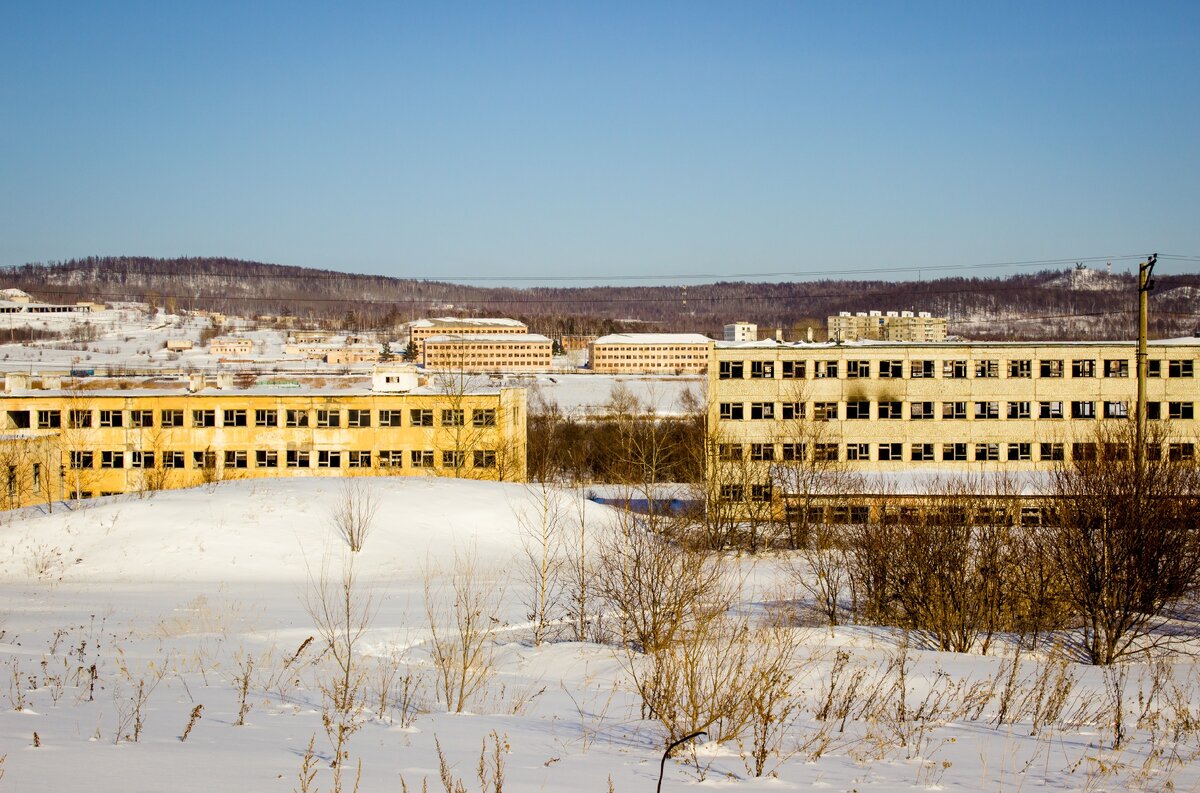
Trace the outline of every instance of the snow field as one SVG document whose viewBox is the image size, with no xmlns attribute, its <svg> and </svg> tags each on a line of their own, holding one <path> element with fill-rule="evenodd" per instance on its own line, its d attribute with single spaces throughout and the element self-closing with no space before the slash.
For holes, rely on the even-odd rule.
<svg viewBox="0 0 1200 793">
<path fill-rule="evenodd" d="M 297 776 L 314 735 L 316 787 L 332 790 L 329 741 L 322 725 L 321 681 L 329 679 L 330 657 L 322 654 L 305 601 L 325 559 L 335 574 L 345 555 L 328 518 L 343 482 L 325 479 L 232 482 L 206 488 L 98 500 L 75 510 L 11 512 L 0 527 L 0 755 L 6 755 L 0 791 L 288 791 L 301 789 Z M 485 769 L 493 769 L 497 741 L 507 790 L 607 791 L 651 791 L 657 779 L 664 734 L 656 721 L 644 718 L 627 673 L 628 656 L 607 645 L 567 642 L 530 644 L 520 514 L 536 515 L 539 493 L 520 485 L 440 479 L 382 478 L 364 480 L 380 504 L 373 530 L 355 561 L 360 590 L 376 603 L 359 647 L 366 674 L 367 714 L 347 745 L 353 767 L 362 760 L 361 791 L 419 790 L 423 778 L 440 791 L 439 746 L 453 776 L 475 791 L 483 744 Z M 792 706 L 762 778 L 751 774 L 751 735 L 724 744 L 700 743 L 667 764 L 664 791 L 700 785 L 741 790 L 1014 790 L 1038 788 L 1112 790 L 1192 789 L 1200 783 L 1200 675 L 1193 660 L 1133 664 L 1108 673 L 1041 652 L 1021 654 L 1014 667 L 1012 643 L 1003 641 L 986 656 L 937 653 L 888 628 L 812 626 L 801 608 L 784 629 L 796 638 Z M 462 714 L 449 713 L 436 696 L 425 583 L 445 598 L 457 559 L 475 560 L 474 590 L 494 607 L 487 609 L 495 672 Z M 760 616 L 788 609 L 789 588 L 778 559 L 733 559 L 745 579 L 738 612 Z M 612 509 L 588 504 L 588 524 L 599 532 L 615 518 Z M 139 683 L 144 697 L 139 740 L 116 740 L 133 732 Z M 1125 735 L 1120 749 L 1114 747 L 1118 700 Z M 185 742 L 180 740 L 196 705 L 204 706 Z M 248 676 L 245 713 L 240 680 Z"/>
</svg>

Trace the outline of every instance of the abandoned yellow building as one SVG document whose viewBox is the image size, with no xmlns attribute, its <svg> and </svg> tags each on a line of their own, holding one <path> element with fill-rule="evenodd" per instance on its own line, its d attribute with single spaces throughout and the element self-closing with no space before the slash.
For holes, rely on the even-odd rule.
<svg viewBox="0 0 1200 793">
<path fill-rule="evenodd" d="M 528 327 L 520 321 L 508 318 L 460 317 L 439 317 L 417 320 L 409 323 L 409 345 L 419 359 L 424 354 L 424 342 L 428 337 L 448 335 L 457 336 L 468 335 L 477 336 L 482 335 L 505 336 L 528 333 Z"/>
<path fill-rule="evenodd" d="M 1136 346 L 1133 342 L 911 343 L 785 343 L 770 341 L 714 344 L 708 368 L 709 472 L 725 500 L 766 502 L 788 496 L 785 474 L 789 468 L 826 465 L 864 474 L 915 471 L 982 474 L 1051 471 L 1061 462 L 1105 453 L 1097 448 L 1096 427 L 1134 416 L 1136 405 Z M 1198 426 L 1195 413 L 1200 337 L 1149 342 L 1147 420 L 1167 434 L 1162 447 L 1148 450 L 1178 460 L 1195 460 Z"/>
<path fill-rule="evenodd" d="M 458 371 L 477 373 L 549 372 L 553 367 L 552 340 L 542 335 L 524 333 L 508 335 L 442 335 L 426 337 L 423 342 L 422 367 L 427 371 Z"/>
<path fill-rule="evenodd" d="M 421 385 L 409 367 L 378 367 L 371 382 L 344 387 L 319 383 L 281 382 L 242 389 L 209 387 L 196 375 L 190 384 L 145 382 L 105 388 L 86 380 L 80 389 L 7 387 L 2 400 L 5 441 L 0 441 L 0 453 L 9 448 L 14 459 L 39 459 L 38 485 L 32 485 L 33 474 L 21 468 L 14 475 L 10 507 L 57 499 L 183 487 L 220 480 L 256 477 L 389 475 L 439 475 L 517 481 L 525 479 L 526 410 L 524 389 L 486 388 L 454 393 Z M 33 385 L 22 379 L 16 386 Z"/>
</svg>

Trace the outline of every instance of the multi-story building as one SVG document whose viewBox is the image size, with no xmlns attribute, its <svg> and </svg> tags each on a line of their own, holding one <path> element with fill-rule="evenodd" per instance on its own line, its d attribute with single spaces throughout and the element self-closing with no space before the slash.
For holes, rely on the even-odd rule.
<svg viewBox="0 0 1200 793">
<path fill-rule="evenodd" d="M 471 318 L 442 317 L 416 320 L 409 324 L 410 347 L 415 351 L 418 361 L 423 353 L 423 341 L 431 336 L 454 335 L 501 335 L 524 334 L 528 332 L 527 326 L 517 320 L 505 318 Z"/>
<path fill-rule="evenodd" d="M 547 372 L 553 367 L 552 340 L 539 334 L 522 333 L 509 335 L 493 334 L 442 335 L 426 337 L 423 343 L 422 366 L 427 371 L 460 371 L 470 373 L 488 373 Z"/>
<path fill-rule="evenodd" d="M 138 386 L 71 390 L 16 387 L 0 396 L 7 444 L 29 450 L 54 451 L 42 474 L 61 468 L 60 497 L 79 497 L 188 486 L 218 480 L 251 477 L 389 475 L 445 475 L 517 481 L 525 478 L 526 411 L 524 389 L 496 388 L 449 393 L 418 384 L 411 367 L 379 367 L 370 386 L 336 388 L 316 384 L 296 387 L 206 388 L 197 382 L 171 390 Z M 17 503 L 44 500 L 45 495 L 32 487 L 10 501 Z"/>
<path fill-rule="evenodd" d="M 724 325 L 724 341 L 733 342 L 753 341 L 757 340 L 758 329 L 756 324 L 747 322 L 737 322 Z"/>
<path fill-rule="evenodd" d="M 697 374 L 706 372 L 709 361 L 709 351 L 714 341 L 699 334 L 643 333 L 608 334 L 595 340 L 589 346 L 589 365 L 594 373 L 620 374 L 629 373 Z"/>
<path fill-rule="evenodd" d="M 1061 461 L 1098 455 L 1097 430 L 1104 422 L 1131 418 L 1136 408 L 1136 346 L 1133 342 L 907 343 L 762 343 L 717 343 L 711 354 L 708 375 L 708 424 L 713 429 L 709 471 L 719 482 L 723 471 L 756 469 L 756 481 L 731 483 L 726 495 L 735 500 L 771 500 L 773 470 L 814 462 L 839 463 L 844 470 L 881 473 L 920 470 L 949 474 L 1051 471 Z M 1148 452 L 1182 460 L 1195 459 L 1199 425 L 1196 420 L 1196 371 L 1200 363 L 1200 337 L 1150 342 L 1148 362 L 1148 421 L 1168 433 L 1164 445 Z"/>
<path fill-rule="evenodd" d="M 943 317 L 934 317 L 928 312 L 896 311 L 871 311 L 854 313 L 842 312 L 837 316 L 831 316 L 827 318 L 828 338 L 835 341 L 877 340 L 909 342 L 931 342 L 942 341 L 947 338 L 947 319 Z"/>
</svg>

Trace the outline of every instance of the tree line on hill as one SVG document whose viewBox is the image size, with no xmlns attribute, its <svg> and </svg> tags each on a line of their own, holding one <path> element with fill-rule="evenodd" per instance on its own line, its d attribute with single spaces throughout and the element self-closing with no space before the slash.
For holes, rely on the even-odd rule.
<svg viewBox="0 0 1200 793">
<path fill-rule="evenodd" d="M 788 339 L 804 338 L 809 327 L 819 340 L 824 334 L 826 317 L 842 311 L 899 310 L 927 311 L 950 319 L 950 334 L 975 339 L 1021 339 L 1053 337 L 1068 339 L 1129 338 L 1136 332 L 1136 285 L 1132 275 L 1093 273 L 1094 288 L 1080 288 L 1068 271 L 1053 270 L 991 278 L 946 277 L 919 281 L 843 280 L 761 283 L 730 281 L 682 286 L 635 285 L 563 287 L 490 287 L 312 269 L 215 257 L 90 257 L 59 262 L 27 264 L 6 269 L 4 281 L 47 302 L 140 300 L 170 310 L 197 309 L 237 315 L 281 317 L 350 330 L 389 328 L 416 318 L 445 315 L 514 317 L 525 321 L 532 331 L 552 336 L 643 330 L 704 333 L 717 338 L 728 321 L 754 321 L 765 334 L 781 328 Z M 1159 276 L 1151 314 L 1151 335 L 1159 337 L 1190 335 L 1200 327 L 1194 306 L 1200 275 Z"/>
</svg>

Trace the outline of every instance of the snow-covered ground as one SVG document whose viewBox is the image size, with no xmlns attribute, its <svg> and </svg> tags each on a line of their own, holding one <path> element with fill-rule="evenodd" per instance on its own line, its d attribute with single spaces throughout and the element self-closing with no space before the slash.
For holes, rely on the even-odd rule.
<svg viewBox="0 0 1200 793">
<path fill-rule="evenodd" d="M 343 493 L 340 479 L 242 481 L 139 498 L 130 496 L 4 515 L 0 530 L 0 689 L 1 791 L 295 791 L 309 739 L 315 740 L 315 787 L 327 792 L 333 785 L 319 687 L 331 660 L 323 658 L 305 602 L 324 564 L 337 572 L 346 554 L 332 527 L 331 510 Z M 483 765 L 493 769 L 495 734 L 507 790 L 647 791 L 655 788 L 664 738 L 657 722 L 643 717 L 620 651 L 601 643 L 530 642 L 527 571 L 519 515 L 537 516 L 540 493 L 520 485 L 440 479 L 380 478 L 364 480 L 380 508 L 356 563 L 360 589 L 377 603 L 359 649 L 367 670 L 371 712 L 346 747 L 364 791 L 420 790 L 422 778 L 439 791 L 439 746 L 452 775 L 477 791 L 481 744 L 488 743 Z M 1174 661 L 1171 681 L 1143 662 L 1125 668 L 1122 748 L 1113 749 L 1117 675 L 1024 653 L 1014 674 L 1011 647 L 1002 641 L 987 657 L 905 649 L 897 632 L 874 627 L 818 628 L 798 622 L 783 630 L 797 639 L 790 696 L 796 704 L 763 778 L 752 777 L 749 733 L 739 742 L 703 743 L 667 764 L 663 790 L 703 787 L 736 790 L 872 790 L 1195 789 L 1200 783 L 1200 680 L 1194 661 Z M 462 714 L 448 714 L 433 685 L 425 584 L 443 598 L 458 557 L 475 558 L 474 591 L 494 606 L 485 609 L 495 672 Z M 733 560 L 747 576 L 739 609 L 758 616 L 791 597 L 779 558 Z M 584 505 L 590 531 L 599 532 L 618 514 L 602 505 Z M 401 714 L 403 677 L 409 676 L 416 713 Z M 237 726 L 241 677 L 249 679 L 244 726 Z M 391 696 L 380 710 L 377 695 L 389 670 Z M 183 741 L 190 714 L 201 704 L 200 716 Z M 1055 690 L 1065 691 L 1058 713 L 1049 699 Z M 135 718 L 139 684 L 142 691 L 141 725 Z M 832 715 L 816 716 L 832 700 Z"/>
</svg>

